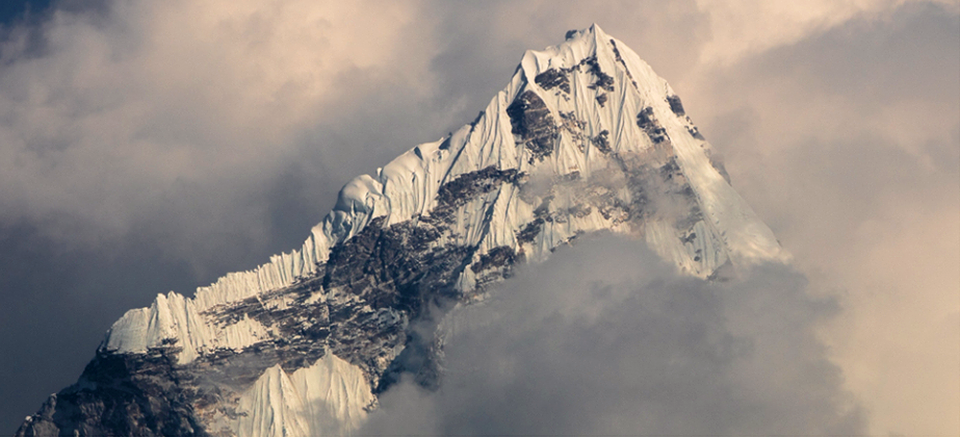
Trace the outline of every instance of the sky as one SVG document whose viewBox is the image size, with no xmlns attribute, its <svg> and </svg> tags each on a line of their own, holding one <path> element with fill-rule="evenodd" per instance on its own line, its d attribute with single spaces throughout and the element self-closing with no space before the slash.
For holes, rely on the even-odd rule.
<svg viewBox="0 0 960 437">
<path fill-rule="evenodd" d="M 355 175 L 371 172 L 418 143 L 435 140 L 471 120 L 508 81 L 524 51 L 561 43 L 565 31 L 596 24 L 631 47 L 674 87 L 692 119 L 723 158 L 734 185 L 793 255 L 793 271 L 774 275 L 804 283 L 792 289 L 836 303 L 828 316 L 809 315 L 802 330 L 823 347 L 805 358 L 828 361 L 838 370 L 828 393 L 850 393 L 870 435 L 960 435 L 960 2 L 911 0 L 715 1 L 517 1 L 505 2 L 383 1 L 229 0 L 64 0 L 4 3 L 0 12 L 0 331 L 0 426 L 11 432 L 51 394 L 75 381 L 110 325 L 128 309 L 149 305 L 157 293 L 173 290 L 186 294 L 228 272 L 252 268 L 275 253 L 296 248 L 334 203 L 339 188 Z M 691 314 L 713 317 L 741 298 L 719 298 L 715 306 L 691 306 Z M 640 280 L 607 283 L 614 289 L 655 291 Z M 722 373 L 729 388 L 746 389 L 736 373 Z M 781 305 L 798 305 L 797 292 L 776 294 Z M 744 325 L 709 325 L 735 336 Z M 685 350 L 682 337 L 664 336 L 664 343 Z M 710 297 L 723 291 L 697 285 L 693 291 Z"/>
</svg>

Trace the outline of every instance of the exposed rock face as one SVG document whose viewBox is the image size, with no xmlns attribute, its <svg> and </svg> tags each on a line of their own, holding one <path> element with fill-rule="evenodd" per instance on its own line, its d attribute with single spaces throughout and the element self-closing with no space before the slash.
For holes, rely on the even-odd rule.
<svg viewBox="0 0 960 437">
<path fill-rule="evenodd" d="M 552 68 L 535 76 L 535 81 L 539 86 L 545 90 L 549 90 L 555 87 L 558 87 L 567 94 L 571 91 L 569 81 L 566 72 Z"/>
<path fill-rule="evenodd" d="M 659 143 L 666 141 L 667 137 L 665 129 L 660 125 L 653 112 L 653 107 L 645 107 L 637 116 L 637 124 L 649 137 L 652 142 Z"/>
<path fill-rule="evenodd" d="M 77 383 L 53 396 L 19 428 L 17 435 L 144 435 L 300 436 L 350 433 L 376 405 L 376 396 L 407 372 L 425 386 L 436 387 L 441 381 L 439 321 L 450 308 L 482 299 L 490 285 L 512 275 L 517 263 L 540 261 L 584 232 L 609 231 L 644 240 L 659 254 L 693 276 L 710 277 L 722 269 L 782 256 L 776 239 L 728 184 L 726 173 L 668 85 L 629 49 L 596 28 L 568 33 L 567 42 L 541 52 L 527 52 L 510 83 L 473 122 L 439 141 L 417 146 L 382 169 L 376 177 L 364 175 L 345 185 L 334 210 L 317 226 L 300 250 L 278 256 L 254 271 L 231 274 L 187 299 L 174 292 L 159 296 L 150 308 L 132 310 L 116 323 Z"/>
<path fill-rule="evenodd" d="M 522 94 L 505 110 L 510 119 L 513 133 L 519 136 L 523 144 L 530 152 L 529 163 L 541 162 L 551 154 L 559 135 L 553 117 L 543 101 L 534 91 L 528 90 Z"/>
</svg>

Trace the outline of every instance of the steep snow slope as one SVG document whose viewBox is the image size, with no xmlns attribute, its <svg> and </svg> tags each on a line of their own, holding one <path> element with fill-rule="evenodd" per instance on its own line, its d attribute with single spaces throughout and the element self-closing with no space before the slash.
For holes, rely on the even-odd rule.
<svg viewBox="0 0 960 437">
<path fill-rule="evenodd" d="M 514 76 L 472 123 L 437 141 L 416 146 L 371 175 L 358 176 L 342 189 L 335 207 L 314 229 L 300 249 L 279 255 L 252 271 L 229 274 L 188 298 L 173 292 L 159 296 L 149 308 L 131 310 L 113 325 L 80 382 L 47 402 L 49 407 L 23 424 L 20 435 L 51 427 L 85 434 L 115 433 L 118 427 L 144 434 L 184 432 L 188 429 L 240 436 L 343 434 L 357 427 L 376 400 L 374 393 L 388 386 L 398 372 L 415 372 L 422 383 L 430 384 L 436 339 L 421 338 L 407 328 L 412 322 L 438 319 L 429 309 L 482 298 L 486 284 L 509 275 L 515 262 L 544 260 L 556 248 L 583 233 L 606 230 L 645 240 L 654 250 L 686 273 L 704 278 L 757 261 L 785 258 L 776 238 L 735 191 L 669 85 L 630 49 L 595 25 L 585 31 L 570 31 L 564 44 L 525 53 Z M 154 427 L 95 418 L 56 422 L 53 412 L 58 404 L 100 402 L 103 412 L 126 401 L 106 389 L 117 360 L 123 361 L 127 379 L 149 373 L 152 379 L 139 379 L 137 397 L 184 399 L 169 413 L 161 408 L 137 413 L 158 418 Z"/>
<path fill-rule="evenodd" d="M 281 437 L 293 435 L 310 436 L 343 435 L 360 426 L 366 414 L 365 408 L 373 404 L 375 399 L 361 371 L 356 367 L 332 355 L 326 355 L 311 366 L 299 369 L 289 375 L 278 365 L 268 368 L 239 399 L 240 411 L 248 413 L 236 421 L 232 430 L 240 437 Z"/>
</svg>

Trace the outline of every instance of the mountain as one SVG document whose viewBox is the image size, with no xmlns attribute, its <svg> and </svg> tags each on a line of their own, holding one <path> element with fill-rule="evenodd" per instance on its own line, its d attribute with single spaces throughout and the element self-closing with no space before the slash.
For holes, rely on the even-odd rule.
<svg viewBox="0 0 960 437">
<path fill-rule="evenodd" d="M 448 310 L 484 299 L 489 286 L 512 275 L 518 263 L 543 261 L 552 251 L 586 233 L 609 232 L 642 240 L 681 271 L 703 278 L 720 278 L 746 264 L 784 257 L 776 238 L 730 185 L 727 174 L 667 83 L 631 50 L 595 25 L 584 31 L 570 31 L 561 45 L 525 53 L 512 79 L 469 124 L 435 142 L 418 145 L 373 174 L 357 177 L 341 189 L 335 208 L 313 230 L 300 249 L 275 256 L 253 271 L 231 273 L 187 297 L 174 292 L 159 295 L 150 307 L 130 310 L 111 328 L 77 383 L 53 395 L 17 430 L 17 435 L 131 435 L 314 436 L 351 433 L 377 405 L 377 396 L 406 373 L 428 388 L 439 384 L 442 331 L 437 328 Z"/>
</svg>

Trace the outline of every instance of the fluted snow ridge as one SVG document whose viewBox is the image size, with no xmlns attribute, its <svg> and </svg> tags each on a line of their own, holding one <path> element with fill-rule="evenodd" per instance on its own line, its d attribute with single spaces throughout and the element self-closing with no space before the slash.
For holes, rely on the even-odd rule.
<svg viewBox="0 0 960 437">
<path fill-rule="evenodd" d="M 223 330 L 204 316 L 204 311 L 291 285 L 298 278 L 312 275 L 328 258 L 332 248 L 354 236 L 376 217 L 384 217 L 386 226 L 431 215 L 441 187 L 460 176 L 490 167 L 514 170 L 532 180 L 602 180 L 611 168 L 650 164 L 672 166 L 698 210 L 682 227 L 675 218 L 655 214 L 644 218 L 641 225 L 597 208 L 578 208 L 585 185 L 567 187 L 555 184 L 546 193 L 507 184 L 479 204 L 456 211 L 452 235 L 439 242 L 478 246 L 477 258 L 497 247 L 509 247 L 535 262 L 543 259 L 557 246 L 584 232 L 603 230 L 633 234 L 644 239 L 659 254 L 690 274 L 707 277 L 725 264 L 741 265 L 760 259 L 778 259 L 784 256 L 774 236 L 726 180 L 724 171 L 711 157 L 711 149 L 690 120 L 670 86 L 630 49 L 595 25 L 584 31 L 570 33 L 566 42 L 542 51 L 527 51 L 509 85 L 497 94 L 474 122 L 437 141 L 416 146 L 371 175 L 361 175 L 344 186 L 332 211 L 313 230 L 300 249 L 271 257 L 270 261 L 250 271 L 227 274 L 211 285 L 198 288 L 192 299 L 173 292 L 158 297 L 151 307 L 131 310 L 113 325 L 101 347 L 110 352 L 139 353 L 175 340 L 183 349 L 178 360 L 184 364 L 205 353 L 222 348 L 238 350 L 271 337 L 271 331 L 253 320 L 244 320 Z M 537 138 L 518 132 L 517 101 L 530 98 L 529 111 L 540 111 Z M 466 268 L 459 286 L 466 292 L 476 286 L 476 273 Z M 554 215 L 545 224 L 538 208 L 548 202 Z M 540 219 L 538 233 L 530 239 L 519 234 Z M 596 196 L 624 196 L 620 192 L 601 187 Z"/>
</svg>

